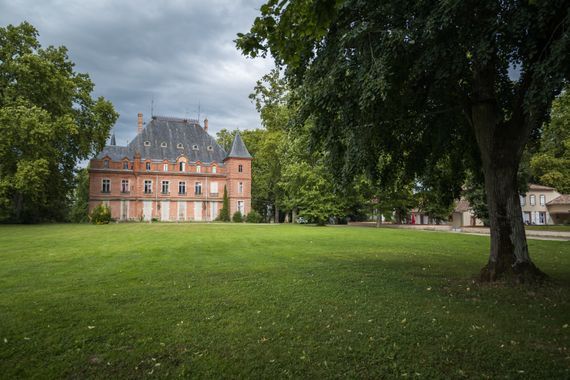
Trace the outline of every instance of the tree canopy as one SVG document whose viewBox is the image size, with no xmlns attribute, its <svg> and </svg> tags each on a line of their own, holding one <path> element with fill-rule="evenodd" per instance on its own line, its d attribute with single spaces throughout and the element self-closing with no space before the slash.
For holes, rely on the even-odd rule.
<svg viewBox="0 0 570 380">
<path fill-rule="evenodd" d="M 538 137 L 552 101 L 570 75 L 569 3 L 564 0 L 538 1 L 465 1 L 453 2 L 402 0 L 375 2 L 356 0 L 293 0 L 286 2 L 271 0 L 262 6 L 249 33 L 238 34 L 237 47 L 250 56 L 272 54 L 278 66 L 283 66 L 300 99 L 299 116 L 314 121 L 313 139 L 327 148 L 329 164 L 339 178 L 350 178 L 362 171 L 374 177 L 389 178 L 402 171 L 408 177 L 432 177 L 425 183 L 443 182 L 448 195 L 458 197 L 467 167 L 483 174 L 491 229 L 491 247 L 488 263 L 481 273 L 482 278 L 493 280 L 504 273 L 515 273 L 519 279 L 542 276 L 529 257 L 518 195 L 517 172 L 526 143 L 533 137 Z M 389 157 L 389 165 L 377 165 L 381 157 Z M 430 168 L 446 166 L 445 175 Z"/>
<path fill-rule="evenodd" d="M 42 48 L 37 38 L 39 32 L 31 25 L 25 22 L 17 26 L 10 25 L 0 29 L 0 136 L 0 220 L 16 222 L 32 222 L 44 220 L 62 220 L 69 205 L 69 196 L 74 184 L 74 170 L 79 160 L 87 159 L 95 152 L 102 149 L 111 128 L 118 116 L 110 102 L 101 97 L 95 99 L 90 96 L 95 86 L 87 74 L 74 72 L 74 63 L 70 61 L 65 46 Z"/>
</svg>

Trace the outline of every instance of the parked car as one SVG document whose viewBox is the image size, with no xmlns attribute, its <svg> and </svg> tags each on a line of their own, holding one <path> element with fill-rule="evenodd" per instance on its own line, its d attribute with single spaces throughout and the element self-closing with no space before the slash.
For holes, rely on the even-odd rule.
<svg viewBox="0 0 570 380">
<path fill-rule="evenodd" d="M 307 219 L 306 219 L 303 217 L 298 217 L 297 219 L 297 223 L 300 224 L 306 224 L 308 223 Z"/>
</svg>

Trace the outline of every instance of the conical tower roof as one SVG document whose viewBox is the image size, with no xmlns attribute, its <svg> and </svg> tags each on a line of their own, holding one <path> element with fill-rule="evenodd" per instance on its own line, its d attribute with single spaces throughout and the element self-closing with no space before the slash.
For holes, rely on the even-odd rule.
<svg viewBox="0 0 570 380">
<path fill-rule="evenodd" d="M 226 158 L 252 158 L 243 141 L 240 136 L 239 132 L 237 132 L 232 144 L 231 150 L 229 154 Z"/>
</svg>

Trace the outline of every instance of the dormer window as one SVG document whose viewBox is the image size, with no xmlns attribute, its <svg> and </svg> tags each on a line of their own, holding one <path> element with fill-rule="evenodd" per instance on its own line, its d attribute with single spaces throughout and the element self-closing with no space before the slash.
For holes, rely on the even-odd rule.
<svg viewBox="0 0 570 380">
<path fill-rule="evenodd" d="M 213 151 L 213 146 L 209 145 L 207 148 L 208 151 Z"/>
<path fill-rule="evenodd" d="M 217 173 L 217 167 L 216 166 L 212 166 L 212 173 L 215 173 L 213 174 Z"/>
<path fill-rule="evenodd" d="M 183 149 L 183 144 L 182 143 L 178 143 L 177 146 L 178 149 Z"/>
<path fill-rule="evenodd" d="M 166 148 L 167 147 L 167 143 L 166 142 L 162 142 L 161 145 L 162 148 Z"/>
<path fill-rule="evenodd" d="M 197 146 L 196 144 L 192 146 L 192 150 L 196 150 L 195 151 L 199 150 L 198 145 Z"/>
<path fill-rule="evenodd" d="M 197 173 L 201 173 L 201 166 L 199 165 L 196 166 L 196 171 Z"/>
<path fill-rule="evenodd" d="M 150 141 L 144 141 L 144 146 L 148 147 L 152 146 L 151 145 Z"/>
<path fill-rule="evenodd" d="M 146 171 L 150 171 L 151 169 L 151 163 L 149 162 L 147 162 L 145 163 Z"/>
<path fill-rule="evenodd" d="M 179 165 L 179 171 L 184 172 L 185 170 L 185 162 L 180 162 Z"/>
<path fill-rule="evenodd" d="M 128 170 L 129 168 L 129 162 L 127 161 L 123 161 L 123 169 Z"/>
<path fill-rule="evenodd" d="M 103 167 L 105 168 L 109 168 L 109 160 L 104 160 L 103 163 Z"/>
</svg>

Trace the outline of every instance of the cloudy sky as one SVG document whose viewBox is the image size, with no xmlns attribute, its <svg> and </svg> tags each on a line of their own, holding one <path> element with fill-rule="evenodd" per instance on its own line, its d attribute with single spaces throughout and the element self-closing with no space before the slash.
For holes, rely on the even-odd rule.
<svg viewBox="0 0 570 380">
<path fill-rule="evenodd" d="M 166 1 L 126 0 L 117 1 L 107 0 L 27 0 L 23 1 L 0 1 L 0 26 L 28 21 L 38 29 L 42 45 L 63 45 L 68 48 L 71 60 L 76 63 L 76 71 L 89 73 L 95 84 L 95 96 L 103 96 L 113 103 L 120 116 L 114 130 L 119 145 L 123 145 L 136 134 L 138 112 L 143 112 L 145 123 L 151 116 L 151 103 L 154 98 L 154 115 L 197 118 L 200 104 L 201 120 L 207 115 L 211 135 L 223 128 L 253 129 L 261 125 L 254 106 L 248 98 L 257 80 L 274 66 L 272 60 L 246 59 L 237 51 L 233 42 L 238 32 L 247 32 L 258 12 L 263 0 L 170 0 Z"/>
</svg>

